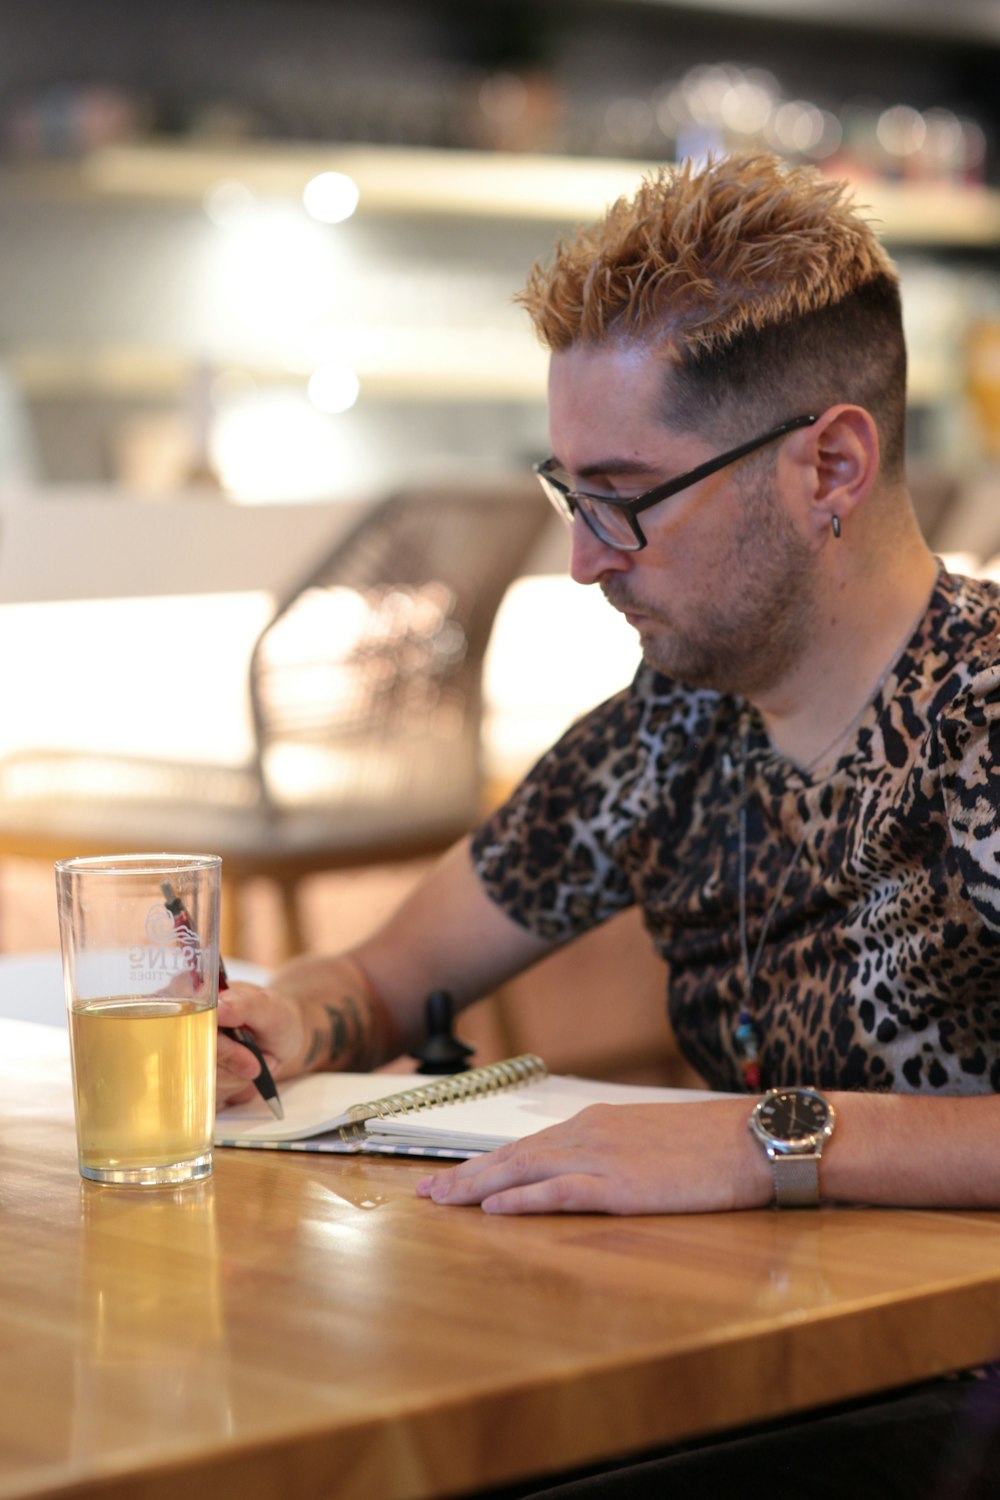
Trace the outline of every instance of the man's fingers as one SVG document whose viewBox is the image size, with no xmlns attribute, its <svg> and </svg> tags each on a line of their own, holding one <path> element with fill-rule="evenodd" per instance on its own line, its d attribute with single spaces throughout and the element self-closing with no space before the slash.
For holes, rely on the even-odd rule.
<svg viewBox="0 0 1000 1500">
<path fill-rule="evenodd" d="M 496 1153 L 475 1162 L 476 1170 L 471 1172 L 450 1169 L 421 1180 L 417 1185 L 418 1195 L 452 1206 L 481 1205 L 486 1212 L 497 1214 L 516 1214 L 607 1211 L 611 1205 L 608 1185 L 600 1175 L 580 1170 L 569 1172 L 565 1153 L 536 1153 L 529 1157 L 523 1154 L 509 1155 L 499 1162 L 492 1159 Z"/>
<path fill-rule="evenodd" d="M 458 1205 L 481 1203 L 485 1198 L 512 1188 L 560 1177 L 567 1168 L 567 1154 L 565 1150 L 535 1147 L 529 1148 L 520 1144 L 506 1146 L 478 1158 L 468 1160 L 456 1168 L 437 1174 L 430 1185 L 429 1196 L 435 1201 Z"/>
<path fill-rule="evenodd" d="M 232 1026 L 245 1025 L 253 1029 L 255 1019 L 260 1020 L 266 1017 L 272 1003 L 266 991 L 256 986 L 243 983 L 234 983 L 229 989 L 221 992 L 218 997 L 218 1021 L 220 1025 Z"/>
<path fill-rule="evenodd" d="M 490 1194 L 482 1199 L 481 1206 L 485 1212 L 493 1214 L 530 1214 L 596 1212 L 607 1211 L 606 1186 L 600 1178 L 584 1174 L 573 1174 L 556 1176 Z"/>
<path fill-rule="evenodd" d="M 260 1065 L 250 1050 L 237 1041 L 219 1033 L 217 1040 L 217 1060 L 219 1068 L 237 1077 L 251 1080 L 257 1077 L 260 1071 Z"/>
</svg>

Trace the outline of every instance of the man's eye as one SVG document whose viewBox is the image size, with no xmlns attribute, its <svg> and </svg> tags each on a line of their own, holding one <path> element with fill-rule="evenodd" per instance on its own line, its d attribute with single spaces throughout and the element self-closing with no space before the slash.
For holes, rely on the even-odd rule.
<svg viewBox="0 0 1000 1500">
<path fill-rule="evenodd" d="M 619 501 L 634 498 L 643 491 L 624 481 L 617 482 L 612 479 L 602 481 L 589 481 L 580 487 L 582 491 L 596 499 L 606 499 Z"/>
</svg>

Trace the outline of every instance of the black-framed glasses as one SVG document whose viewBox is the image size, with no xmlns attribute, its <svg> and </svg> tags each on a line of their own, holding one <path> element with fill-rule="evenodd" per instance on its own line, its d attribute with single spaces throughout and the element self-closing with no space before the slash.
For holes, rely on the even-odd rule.
<svg viewBox="0 0 1000 1500">
<path fill-rule="evenodd" d="M 796 430 L 814 424 L 819 418 L 814 415 L 804 415 L 792 419 L 711 459 L 689 471 L 631 498 L 594 494 L 574 489 L 566 471 L 553 459 L 535 464 L 534 471 L 550 501 L 566 522 L 571 525 L 577 511 L 595 536 L 603 543 L 618 551 L 640 551 L 648 544 L 637 518 L 640 513 L 768 444 Z"/>
</svg>

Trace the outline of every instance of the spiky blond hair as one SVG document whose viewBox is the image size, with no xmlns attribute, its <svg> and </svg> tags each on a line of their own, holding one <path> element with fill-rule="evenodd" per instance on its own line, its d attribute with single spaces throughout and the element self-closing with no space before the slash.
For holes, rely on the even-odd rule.
<svg viewBox="0 0 1000 1500">
<path fill-rule="evenodd" d="M 714 350 L 749 330 L 787 320 L 835 302 L 880 274 L 896 274 L 870 226 L 848 204 L 846 184 L 822 178 L 815 169 L 786 167 L 770 156 L 724 157 L 699 170 L 690 161 L 675 170 L 661 169 L 644 180 L 632 198 L 619 198 L 599 222 L 560 242 L 552 265 L 535 264 L 519 301 L 526 306 L 544 343 L 558 351 L 577 341 L 602 342 L 613 335 L 673 344 L 682 349 Z"/>
<path fill-rule="evenodd" d="M 670 352 L 670 404 L 688 425 L 706 425 L 708 412 L 725 427 L 735 401 L 778 420 L 838 401 L 855 401 L 871 410 L 881 429 L 884 467 L 901 467 L 905 402 L 905 360 L 897 273 L 872 227 L 850 203 L 846 184 L 827 179 L 813 168 L 787 166 L 774 157 L 756 153 L 660 170 L 645 178 L 633 197 L 618 199 L 599 222 L 557 242 L 552 261 L 535 264 L 517 300 L 526 308 L 543 343 L 556 352 L 577 344 L 626 340 Z"/>
</svg>

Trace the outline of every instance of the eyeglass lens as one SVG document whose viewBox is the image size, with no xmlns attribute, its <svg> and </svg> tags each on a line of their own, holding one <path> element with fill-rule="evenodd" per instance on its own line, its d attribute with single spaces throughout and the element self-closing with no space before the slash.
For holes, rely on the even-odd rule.
<svg viewBox="0 0 1000 1500">
<path fill-rule="evenodd" d="M 621 550 L 638 550 L 641 544 L 626 515 L 618 507 L 602 504 L 599 499 L 574 492 L 553 477 L 540 475 L 545 491 L 554 507 L 568 524 L 572 524 L 575 512 L 579 511 L 591 531 L 603 542 Z"/>
</svg>

